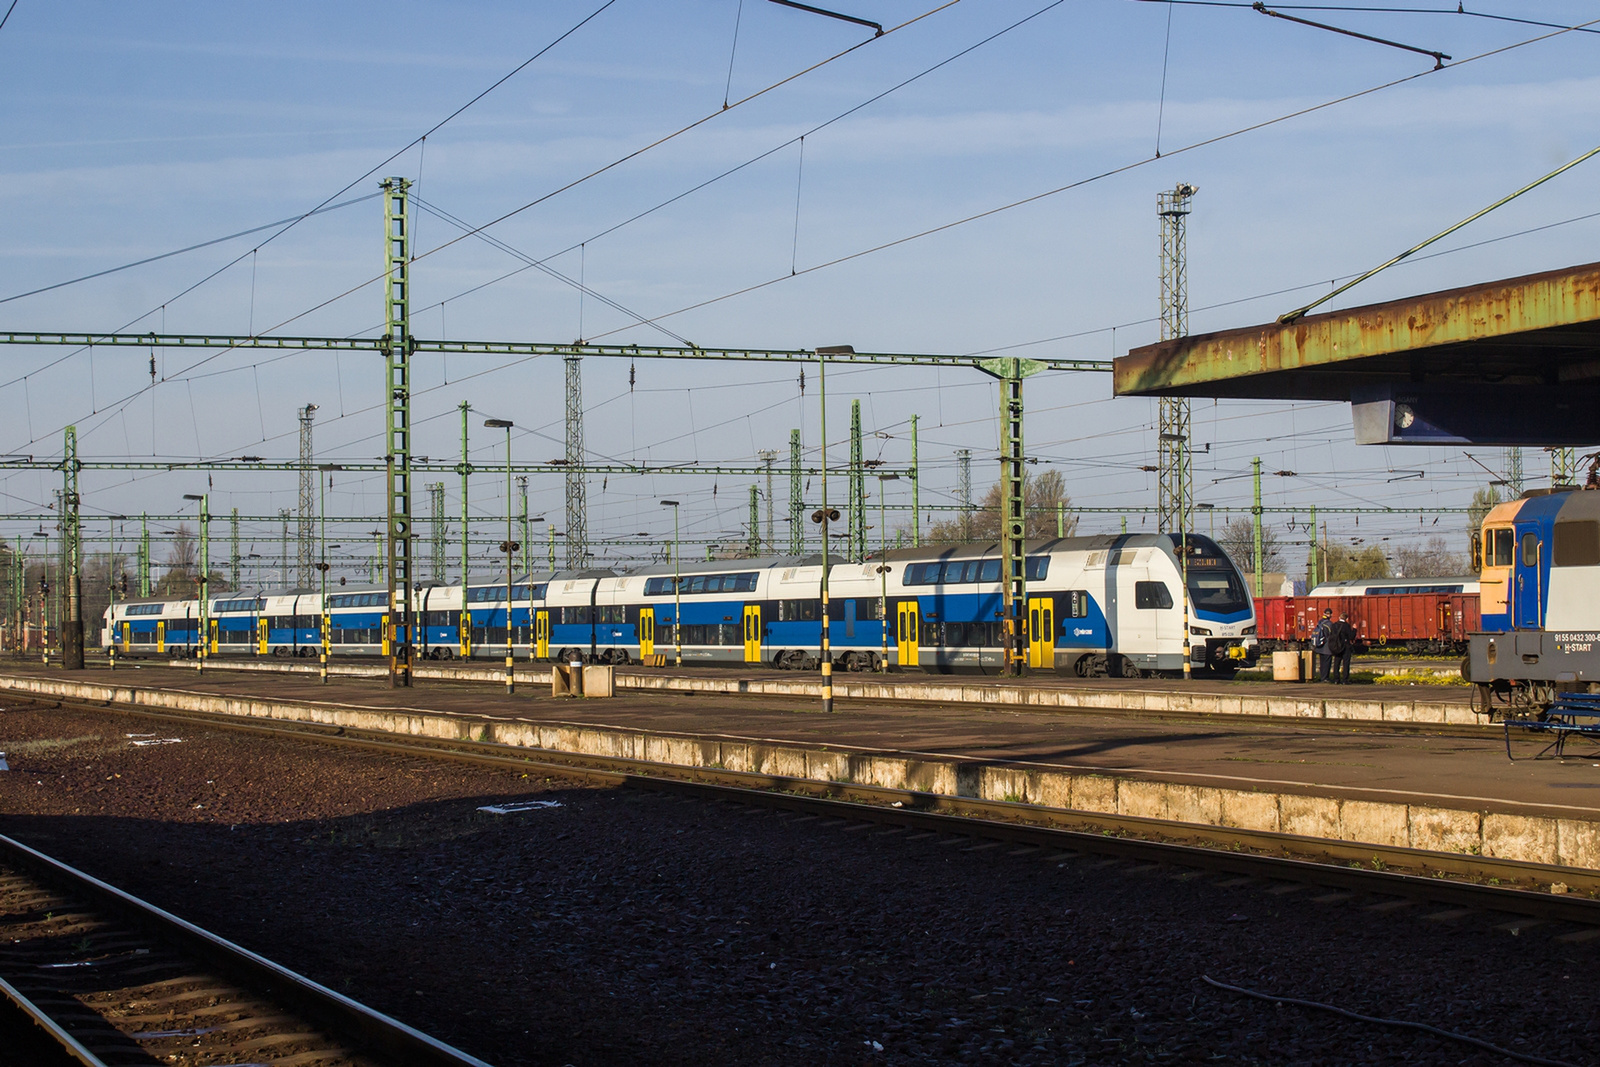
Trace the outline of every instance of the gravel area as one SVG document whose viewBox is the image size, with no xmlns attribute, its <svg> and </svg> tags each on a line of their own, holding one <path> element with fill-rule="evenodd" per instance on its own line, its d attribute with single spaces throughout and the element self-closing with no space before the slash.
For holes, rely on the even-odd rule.
<svg viewBox="0 0 1600 1067">
<path fill-rule="evenodd" d="M 413 758 L 345 751 L 311 742 L 191 730 L 110 714 L 9 709 L 0 713 L 0 744 L 13 770 L 0 773 L 0 829 L 497 1064 L 1137 1063 L 1324 1064 L 1502 1064 L 1506 1058 L 1436 1037 L 1243 998 L 1207 986 L 1200 977 L 1456 1030 L 1521 1052 L 1579 1063 L 1600 1062 L 1600 1031 L 1588 985 L 1600 942 L 1556 942 L 1563 927 L 1538 925 L 1513 938 L 1483 915 L 1428 922 L 1423 906 L 1374 911 L 1363 900 L 1315 901 L 1320 891 L 1225 885 L 1223 876 L 1029 854 L 816 819 Z M 496 816 L 480 806 L 540 799 L 560 805 Z"/>
</svg>

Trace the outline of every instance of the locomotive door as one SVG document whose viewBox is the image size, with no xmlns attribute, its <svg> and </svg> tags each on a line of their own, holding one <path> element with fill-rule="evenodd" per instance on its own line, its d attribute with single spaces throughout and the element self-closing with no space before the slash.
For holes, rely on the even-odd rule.
<svg viewBox="0 0 1600 1067">
<path fill-rule="evenodd" d="M 265 616 L 258 618 L 257 627 L 257 654 L 266 656 L 269 652 L 269 619 Z"/>
<path fill-rule="evenodd" d="M 156 650 L 158 654 L 164 654 L 166 650 L 165 633 L 165 620 L 158 620 L 156 624 Z"/>
<path fill-rule="evenodd" d="M 918 640 L 920 620 L 917 600 L 901 601 L 897 606 L 897 664 L 903 668 L 912 668 L 918 666 L 919 656 L 919 644 Z"/>
<path fill-rule="evenodd" d="M 123 621 L 122 626 L 122 633 L 121 638 L 122 650 L 125 654 L 131 651 L 131 622 Z"/>
<path fill-rule="evenodd" d="M 548 659 L 549 655 L 550 625 L 548 609 L 535 612 L 535 656 L 540 659 Z M 653 619 L 650 628 L 653 637 Z"/>
<path fill-rule="evenodd" d="M 1537 532 L 1526 532 L 1521 535 L 1513 578 L 1514 601 L 1514 626 L 1519 629 L 1533 629 L 1541 626 L 1540 595 L 1541 545 Z"/>
<path fill-rule="evenodd" d="M 1054 602 L 1052 596 L 1028 599 L 1028 616 L 1029 668 L 1054 668 L 1055 637 Z"/>
<path fill-rule="evenodd" d="M 654 655 L 655 621 L 653 608 L 642 608 L 639 613 L 638 626 L 638 635 L 641 658 Z"/>
<path fill-rule="evenodd" d="M 746 605 L 744 609 L 744 659 L 746 663 L 762 663 L 762 624 L 761 609 L 759 605 Z"/>
</svg>

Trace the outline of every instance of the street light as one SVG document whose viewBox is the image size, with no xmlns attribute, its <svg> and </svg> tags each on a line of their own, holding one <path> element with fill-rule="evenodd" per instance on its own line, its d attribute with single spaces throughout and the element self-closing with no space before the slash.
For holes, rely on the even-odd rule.
<svg viewBox="0 0 1600 1067">
<path fill-rule="evenodd" d="M 506 643 L 505 672 L 506 694 L 510 696 L 514 694 L 513 635 L 511 612 L 514 577 L 513 572 L 515 553 L 521 546 L 512 538 L 512 482 L 511 431 L 514 425 L 511 420 L 485 419 L 485 428 L 505 429 L 506 433 L 506 481 L 507 487 L 506 510 L 506 538 L 499 547 L 506 557 L 506 574 L 507 578 L 505 620 Z"/>
<path fill-rule="evenodd" d="M 673 631 L 675 650 L 675 667 L 682 668 L 681 619 L 681 587 L 679 556 L 679 514 L 680 502 L 675 500 L 661 500 L 660 505 L 673 508 L 674 522 L 673 557 L 674 575 L 674 604 Z"/>
<path fill-rule="evenodd" d="M 331 647 L 331 618 L 328 610 L 327 577 L 330 566 L 327 559 L 325 492 L 332 479 L 331 472 L 344 469 L 338 464 L 320 464 L 318 470 L 324 472 L 330 472 L 326 480 L 319 477 L 319 562 L 315 565 L 320 574 L 320 632 L 319 675 L 320 683 L 326 686 L 328 679 L 328 670 Z"/>
<path fill-rule="evenodd" d="M 204 665 L 209 647 L 209 598 L 208 594 L 209 544 L 209 523 L 208 494 L 184 494 L 183 499 L 199 502 L 199 551 L 197 587 L 197 595 L 199 604 L 197 660 L 197 670 L 203 673 Z"/>
</svg>

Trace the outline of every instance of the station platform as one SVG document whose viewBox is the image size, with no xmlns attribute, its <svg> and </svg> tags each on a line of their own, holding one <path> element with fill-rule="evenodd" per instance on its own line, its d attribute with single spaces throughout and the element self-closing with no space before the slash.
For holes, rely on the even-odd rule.
<svg viewBox="0 0 1600 1067">
<path fill-rule="evenodd" d="M 1013 680 L 973 674 L 879 673 L 834 673 L 833 688 L 837 699 L 1048 709 L 1247 716 L 1427 724 L 1485 725 L 1486 719 L 1471 708 L 1465 686 L 1429 684 L 1434 668 L 1414 668 L 1416 681 L 1382 684 L 1275 683 L 1198 677 L 1190 679 L 1077 679 L 1044 672 Z M 618 667 L 615 673 L 615 687 L 624 691 L 717 695 L 760 695 L 786 699 L 821 699 L 821 675 L 765 669 L 690 666 L 683 668 Z M 504 678 L 504 664 L 425 661 L 413 669 L 417 680 L 498 683 Z M 285 674 L 316 673 L 317 664 L 303 659 L 242 659 L 212 660 L 218 669 Z M 378 661 L 333 661 L 329 673 L 343 677 L 387 678 L 386 668 Z M 548 685 L 551 666 L 519 661 L 514 670 L 518 685 Z M 1406 678 L 1402 663 L 1384 661 L 1389 677 Z M 167 666 L 194 671 L 193 661 L 174 660 Z"/>
<path fill-rule="evenodd" d="M 552 698 L 549 683 L 525 685 L 512 697 L 496 684 L 423 682 L 409 689 L 392 689 L 381 679 L 336 675 L 322 686 L 314 674 L 152 666 L 78 672 L 0 665 L 0 708 L 8 692 L 316 723 L 414 736 L 488 741 L 535 750 L 569 752 L 1028 803 L 1076 811 L 1338 840 L 1600 870 L 1600 755 L 1508 762 L 1498 729 L 1447 726 L 1396 729 L 1388 724 L 1237 715 L 1127 714 L 1124 710 L 1035 708 L 974 702 L 855 700 L 841 694 L 833 715 L 822 715 L 818 700 L 801 695 L 622 690 L 612 699 Z"/>
</svg>

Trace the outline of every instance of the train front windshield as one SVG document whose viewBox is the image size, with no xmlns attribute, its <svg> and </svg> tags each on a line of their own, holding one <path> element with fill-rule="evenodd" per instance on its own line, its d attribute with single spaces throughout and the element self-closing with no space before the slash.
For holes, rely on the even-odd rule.
<svg viewBox="0 0 1600 1067">
<path fill-rule="evenodd" d="M 1197 609 L 1221 615 L 1227 615 L 1249 610 L 1252 606 L 1252 601 L 1238 575 L 1230 568 L 1209 569 L 1198 567 L 1191 567 L 1188 578 L 1188 586 L 1192 605 Z"/>
</svg>

